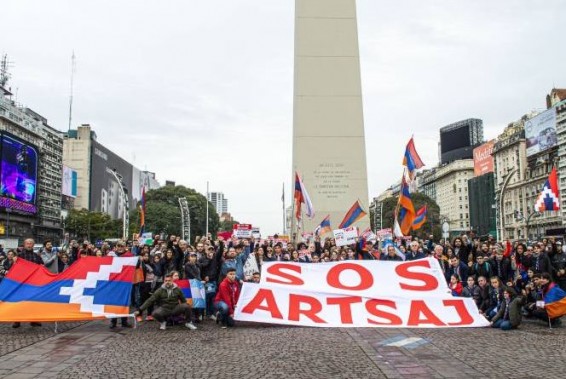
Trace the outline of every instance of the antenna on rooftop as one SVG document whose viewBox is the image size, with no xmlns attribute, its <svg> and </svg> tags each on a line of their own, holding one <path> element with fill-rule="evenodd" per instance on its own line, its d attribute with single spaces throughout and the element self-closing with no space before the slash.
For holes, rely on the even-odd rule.
<svg viewBox="0 0 566 379">
<path fill-rule="evenodd" d="M 72 54 L 71 61 L 71 70 L 70 87 L 69 108 L 69 116 L 68 129 L 70 132 L 72 120 L 72 111 L 73 97 L 74 77 L 76 66 L 74 49 Z"/>
<path fill-rule="evenodd" d="M 9 63 L 7 54 L 4 54 L 0 63 L 0 87 L 4 87 L 7 83 L 11 76 L 11 75 L 8 70 L 9 67 L 12 66 L 12 62 L 10 62 Z"/>
</svg>

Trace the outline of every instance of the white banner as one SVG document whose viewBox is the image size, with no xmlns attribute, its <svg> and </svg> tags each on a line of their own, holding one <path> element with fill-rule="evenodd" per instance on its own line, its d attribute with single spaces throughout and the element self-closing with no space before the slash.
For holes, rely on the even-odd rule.
<svg viewBox="0 0 566 379">
<path fill-rule="evenodd" d="M 350 228 L 333 230 L 336 246 L 345 246 L 357 243 L 356 242 L 356 238 L 358 237 L 358 231 L 356 227 L 348 227 Z"/>
<path fill-rule="evenodd" d="M 234 316 L 235 320 L 293 325 L 324 327 L 398 327 L 420 328 L 439 327 L 480 327 L 489 326 L 489 322 L 480 314 L 472 298 L 453 297 L 448 295 L 444 298 L 427 297 L 426 294 L 400 297 L 393 296 L 379 297 L 346 296 L 310 291 L 290 289 L 272 286 L 268 287 L 251 283 L 244 283 Z"/>
<path fill-rule="evenodd" d="M 448 287 L 442 270 L 437 260 L 432 258 L 403 262 L 391 261 L 356 260 L 315 264 L 287 262 L 264 262 L 262 266 L 261 284 L 265 286 L 272 286 L 285 287 L 299 292 L 305 290 L 324 293 L 361 296 L 367 297 L 398 296 L 402 297 L 425 294 L 429 297 L 445 297 L 451 293 Z"/>
</svg>

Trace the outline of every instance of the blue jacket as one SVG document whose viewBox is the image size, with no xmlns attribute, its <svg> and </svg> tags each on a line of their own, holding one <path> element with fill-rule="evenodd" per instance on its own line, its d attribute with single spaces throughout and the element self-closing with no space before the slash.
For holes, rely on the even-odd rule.
<svg viewBox="0 0 566 379">
<path fill-rule="evenodd" d="M 244 280 L 244 273 L 243 268 L 252 250 L 253 246 L 254 245 L 244 246 L 244 251 L 237 256 L 233 259 L 228 259 L 223 262 L 221 270 L 221 277 L 226 277 L 228 269 L 232 268 L 236 268 L 236 280 Z"/>
</svg>

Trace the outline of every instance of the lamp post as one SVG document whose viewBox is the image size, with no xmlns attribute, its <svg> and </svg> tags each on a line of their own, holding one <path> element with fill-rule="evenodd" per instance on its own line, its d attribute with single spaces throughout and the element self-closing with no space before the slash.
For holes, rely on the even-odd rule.
<svg viewBox="0 0 566 379">
<path fill-rule="evenodd" d="M 537 211 L 530 212 L 526 220 L 526 233 L 527 241 L 529 238 L 529 224 L 531 217 L 537 217 L 541 216 L 542 213 Z"/>
<path fill-rule="evenodd" d="M 518 168 L 513 168 L 512 170 L 508 172 L 504 179 L 504 180 L 499 196 L 499 208 L 500 230 L 500 234 L 497 240 L 502 242 L 505 238 L 504 225 L 503 208 L 504 192 L 511 178 L 518 170 Z"/>
<path fill-rule="evenodd" d="M 123 228 L 122 238 L 125 242 L 128 236 L 129 222 L 129 202 L 127 194 L 127 189 L 122 181 L 123 177 L 115 171 L 117 169 L 111 169 L 107 168 L 107 172 L 111 174 L 118 183 L 119 185 L 119 189 L 122 201 L 124 207 L 123 212 Z M 90 235 L 89 238 L 90 241 Z"/>
</svg>

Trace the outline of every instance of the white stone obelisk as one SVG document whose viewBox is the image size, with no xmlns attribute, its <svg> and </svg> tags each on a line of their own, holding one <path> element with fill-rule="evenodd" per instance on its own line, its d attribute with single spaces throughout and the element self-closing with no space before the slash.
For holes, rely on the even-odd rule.
<svg viewBox="0 0 566 379">
<path fill-rule="evenodd" d="M 360 67 L 355 0 L 295 0 L 295 41 L 293 147 L 293 184 L 295 170 L 300 174 L 310 196 L 316 212 L 315 218 L 311 220 L 304 217 L 299 226 L 293 213 L 292 233 L 298 240 L 301 232 L 312 233 L 325 216 L 329 214 L 332 228 L 336 229 L 351 206 L 359 199 L 364 210 L 369 213 L 366 156 L 360 72 Z M 362 230 L 369 226 L 369 215 L 355 224 Z"/>
</svg>

